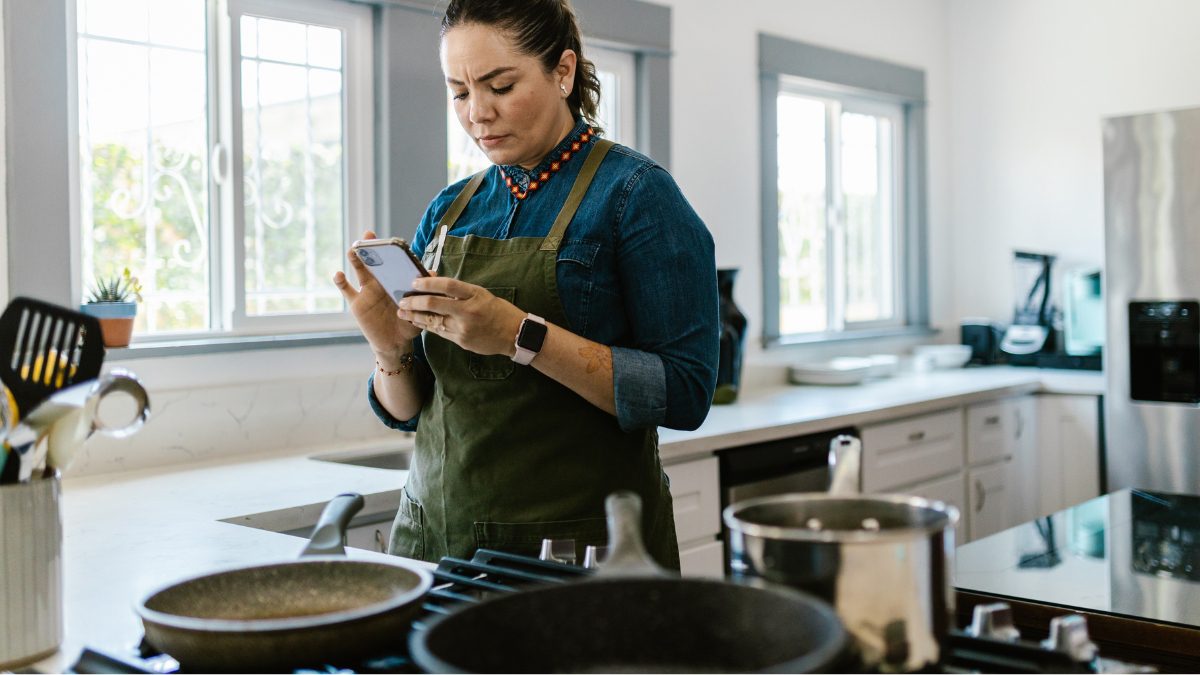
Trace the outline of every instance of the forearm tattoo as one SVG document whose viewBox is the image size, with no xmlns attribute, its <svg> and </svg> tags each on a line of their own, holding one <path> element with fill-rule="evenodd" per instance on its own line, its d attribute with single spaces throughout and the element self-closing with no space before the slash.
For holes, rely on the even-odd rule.
<svg viewBox="0 0 1200 675">
<path fill-rule="evenodd" d="M 587 360 L 586 373 L 591 374 L 603 368 L 611 370 L 611 351 L 606 348 L 600 348 L 588 346 L 579 349 L 579 355 Z"/>
</svg>

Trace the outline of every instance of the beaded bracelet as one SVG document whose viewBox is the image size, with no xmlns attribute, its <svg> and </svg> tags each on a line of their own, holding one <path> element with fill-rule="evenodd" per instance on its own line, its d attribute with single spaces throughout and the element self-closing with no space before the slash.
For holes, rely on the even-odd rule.
<svg viewBox="0 0 1200 675">
<path fill-rule="evenodd" d="M 384 369 L 377 359 L 376 364 L 379 371 L 386 376 L 392 376 L 411 371 L 413 368 L 416 360 L 414 354 L 410 352 L 401 355 L 399 358 L 398 368 L 391 371 Z"/>
</svg>

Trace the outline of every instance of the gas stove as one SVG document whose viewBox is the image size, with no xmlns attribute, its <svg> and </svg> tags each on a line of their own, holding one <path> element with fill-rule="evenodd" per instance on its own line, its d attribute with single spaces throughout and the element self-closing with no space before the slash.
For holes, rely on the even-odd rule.
<svg viewBox="0 0 1200 675">
<path fill-rule="evenodd" d="M 974 622 L 965 630 L 950 633 L 943 661 L 933 672 L 1027 672 L 1031 673 L 1154 672 L 1100 659 L 1089 639 L 1082 616 L 1069 616 L 1057 618 L 1050 627 L 1051 638 L 1043 643 L 1020 640 L 1006 606 L 998 604 L 976 608 Z M 411 630 L 421 630 L 432 620 L 469 603 L 476 603 L 499 594 L 519 592 L 523 589 L 585 578 L 595 572 L 594 568 L 575 565 L 559 553 L 572 548 L 546 542 L 541 559 L 481 548 L 471 560 L 443 557 L 434 573 L 435 585 L 426 596 L 421 613 L 413 622 Z M 144 641 L 131 654 L 116 654 L 95 649 L 85 649 L 71 673 L 187 673 L 186 664 L 181 664 Z M 409 656 L 406 637 L 397 640 L 395 651 L 364 658 L 353 663 L 315 664 L 296 673 L 421 673 Z"/>
</svg>

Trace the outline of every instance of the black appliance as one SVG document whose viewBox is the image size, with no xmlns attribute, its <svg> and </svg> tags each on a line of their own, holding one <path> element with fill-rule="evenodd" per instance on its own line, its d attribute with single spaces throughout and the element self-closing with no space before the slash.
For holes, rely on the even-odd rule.
<svg viewBox="0 0 1200 675">
<path fill-rule="evenodd" d="M 968 365 L 992 365 L 1000 361 L 999 345 L 1003 334 L 1003 328 L 988 319 L 980 318 L 971 318 L 960 321 L 960 343 L 971 347 L 972 353 Z"/>
<path fill-rule="evenodd" d="M 1128 312 L 1130 397 L 1136 401 L 1200 404 L 1200 303 L 1193 300 L 1130 302 Z"/>
</svg>

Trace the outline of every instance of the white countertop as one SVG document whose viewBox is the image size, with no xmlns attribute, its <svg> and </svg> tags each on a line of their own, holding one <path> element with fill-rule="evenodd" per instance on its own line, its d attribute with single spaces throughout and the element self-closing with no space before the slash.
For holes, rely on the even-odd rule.
<svg viewBox="0 0 1200 675">
<path fill-rule="evenodd" d="M 141 625 L 133 611 L 134 602 L 158 587 L 219 568 L 295 558 L 304 544 L 299 538 L 221 521 L 239 516 L 305 506 L 312 523 L 323 504 L 340 492 L 353 491 L 368 495 L 367 513 L 393 507 L 406 473 L 310 460 L 287 450 L 231 462 L 227 460 L 65 480 L 63 494 L 64 580 L 66 603 L 66 639 L 58 655 L 36 665 L 41 670 L 60 670 L 72 664 L 85 644 L 124 656 L 141 635 Z M 677 461 L 723 448 L 924 412 L 985 399 L 1039 391 L 1069 394 L 1101 394 L 1104 386 L 1103 374 L 999 367 L 912 374 L 850 387 L 784 386 L 745 394 L 733 405 L 714 406 L 702 428 L 691 432 L 661 431 L 661 451 L 665 461 Z M 369 558 L 381 555 L 351 549 L 350 557 Z"/>
</svg>

